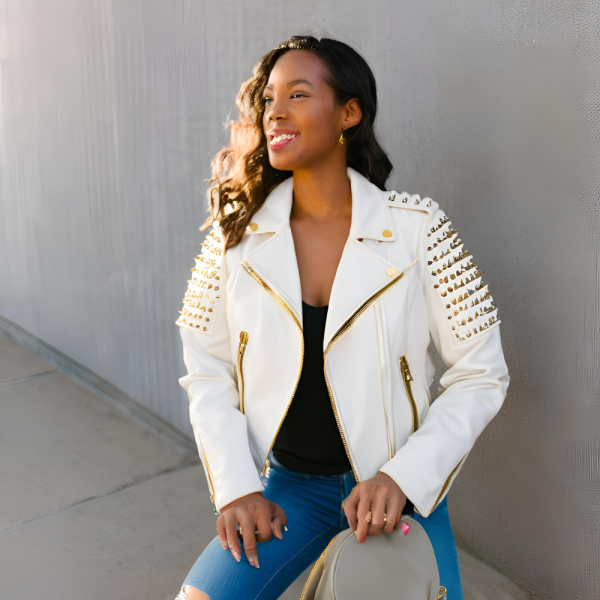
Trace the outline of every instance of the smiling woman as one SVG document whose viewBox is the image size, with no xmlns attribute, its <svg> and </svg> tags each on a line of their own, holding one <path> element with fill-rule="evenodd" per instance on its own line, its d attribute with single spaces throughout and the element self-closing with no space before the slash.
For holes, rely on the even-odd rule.
<svg viewBox="0 0 600 600">
<path fill-rule="evenodd" d="M 277 599 L 325 550 L 337 534 L 350 527 L 359 544 L 396 531 L 403 515 L 413 515 L 427 535 L 420 538 L 402 529 L 401 545 L 413 556 L 418 556 L 424 540 L 434 552 L 438 573 L 427 572 L 453 600 L 463 599 L 456 548 L 445 499 L 477 437 L 503 404 L 509 379 L 502 351 L 497 310 L 479 269 L 443 210 L 433 199 L 385 189 L 393 165 L 373 134 L 378 97 L 373 73 L 364 59 L 348 45 L 332 39 L 294 36 L 265 55 L 236 97 L 241 119 L 231 123 L 231 144 L 214 157 L 209 202 L 211 230 L 193 269 L 178 322 L 188 373 L 178 381 L 189 394 L 190 418 L 217 519 L 217 534 L 187 574 L 179 599 Z M 431 403 L 432 362 L 427 351 L 432 339 L 449 370 L 442 377 L 443 393 Z M 374 565 L 377 590 L 385 589 L 391 572 Z M 392 586 L 385 598 L 407 600 L 408 586 Z M 392 537 L 371 541 L 363 548 L 389 549 Z"/>
<path fill-rule="evenodd" d="M 377 110 L 376 82 L 368 64 L 353 48 L 339 41 L 324 37 L 319 40 L 311 36 L 293 36 L 262 57 L 254 67 L 252 76 L 241 85 L 236 101 L 240 115 L 237 121 L 231 120 L 231 145 L 220 150 L 213 159 L 211 185 L 208 191 L 209 215 L 200 230 L 206 230 L 216 219 L 226 238 L 226 249 L 240 242 L 248 225 L 271 191 L 299 168 L 308 168 L 335 152 L 344 168 L 348 165 L 367 175 L 369 179 L 382 190 L 394 166 L 377 140 L 373 127 Z"/>
<path fill-rule="evenodd" d="M 307 171 L 316 164 L 331 157 L 343 135 L 344 129 L 359 126 L 362 119 L 359 97 L 343 98 L 336 103 L 332 82 L 328 82 L 327 67 L 310 51 L 287 53 L 279 58 L 270 75 L 269 82 L 263 91 L 263 101 L 265 108 L 262 125 L 267 137 L 270 163 L 272 167 L 281 171 Z M 340 158 L 346 155 L 343 148 L 337 152 Z M 277 124 L 279 120 L 294 127 Z M 299 73 L 303 74 L 304 78 L 293 77 Z"/>
</svg>

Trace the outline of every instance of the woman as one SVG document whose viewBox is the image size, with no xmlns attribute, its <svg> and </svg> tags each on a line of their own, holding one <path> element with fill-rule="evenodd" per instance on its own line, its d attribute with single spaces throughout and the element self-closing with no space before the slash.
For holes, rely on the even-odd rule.
<svg viewBox="0 0 600 600">
<path fill-rule="evenodd" d="M 500 340 L 499 319 L 487 285 L 444 212 L 432 199 L 384 190 L 392 165 L 372 132 L 377 108 L 376 85 L 370 68 L 352 48 L 333 39 L 294 36 L 263 57 L 237 97 L 241 118 L 234 128 L 231 147 L 222 150 L 212 163 L 216 194 L 209 193 L 212 229 L 202 245 L 178 320 L 188 374 L 178 380 L 190 397 L 190 417 L 217 516 L 217 535 L 201 554 L 182 585 L 178 599 L 276 599 L 315 561 L 336 534 L 350 526 L 361 543 L 369 536 L 391 533 L 404 513 L 419 519 L 432 542 L 447 600 L 463 599 L 456 551 L 445 496 L 477 438 L 502 405 L 510 382 Z M 449 369 L 440 379 L 440 395 L 432 404 L 429 389 L 436 371 L 427 351 L 431 337 Z"/>
</svg>

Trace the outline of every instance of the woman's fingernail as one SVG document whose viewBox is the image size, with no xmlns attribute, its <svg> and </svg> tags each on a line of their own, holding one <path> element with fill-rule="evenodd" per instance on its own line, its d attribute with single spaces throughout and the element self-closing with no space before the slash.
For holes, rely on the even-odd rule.
<svg viewBox="0 0 600 600">
<path fill-rule="evenodd" d="M 410 525 L 406 523 L 402 523 L 402 528 L 404 535 L 408 535 L 407 534 L 410 528 Z"/>
<path fill-rule="evenodd" d="M 287 532 L 288 531 L 288 527 L 285 525 L 283 525 L 284 532 L 285 531 Z"/>
<path fill-rule="evenodd" d="M 237 562 L 240 562 L 240 554 L 234 549 L 231 550 L 231 551 L 233 555 Z"/>
<path fill-rule="evenodd" d="M 223 542 L 221 542 L 221 544 L 224 550 L 228 550 L 229 548 L 228 544 Z"/>
<path fill-rule="evenodd" d="M 251 556 L 252 563 L 251 564 L 256 568 L 260 568 L 259 565 L 258 556 L 256 555 L 252 555 L 254 556 Z"/>
</svg>

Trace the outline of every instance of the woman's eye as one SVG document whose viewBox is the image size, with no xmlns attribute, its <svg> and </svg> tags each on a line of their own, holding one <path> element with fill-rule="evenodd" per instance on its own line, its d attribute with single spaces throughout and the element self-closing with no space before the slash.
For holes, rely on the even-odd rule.
<svg viewBox="0 0 600 600">
<path fill-rule="evenodd" d="M 299 92 L 292 95 L 292 98 L 296 96 L 301 96 L 306 97 L 306 95 L 302 93 Z M 268 103 L 266 102 L 272 99 L 268 97 L 263 97 L 263 104 L 264 104 Z"/>
</svg>

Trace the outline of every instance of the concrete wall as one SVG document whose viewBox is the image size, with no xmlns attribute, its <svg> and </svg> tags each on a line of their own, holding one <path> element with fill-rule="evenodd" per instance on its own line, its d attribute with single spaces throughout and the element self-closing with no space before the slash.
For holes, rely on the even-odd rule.
<svg viewBox="0 0 600 600">
<path fill-rule="evenodd" d="M 379 86 L 378 132 L 396 167 L 387 187 L 435 198 L 443 206 L 486 276 L 499 309 L 511 383 L 505 407 L 481 437 L 448 497 L 458 543 L 540 597 L 598 598 L 600 578 L 590 570 L 599 558 L 598 515 L 598 363 L 599 113 L 598 6 L 590 1 L 440 1 L 313 2 L 108 0 L 6 0 L 0 4 L 0 314 L 72 357 L 189 435 L 187 399 L 176 379 L 184 373 L 178 330 L 175 323 L 191 266 L 204 235 L 197 230 L 206 217 L 205 194 L 210 158 L 227 140 L 226 123 L 236 116 L 235 93 L 262 54 L 289 36 L 318 29 L 353 45 L 372 64 Z M 561 498 L 565 480 L 573 494 Z"/>
</svg>

